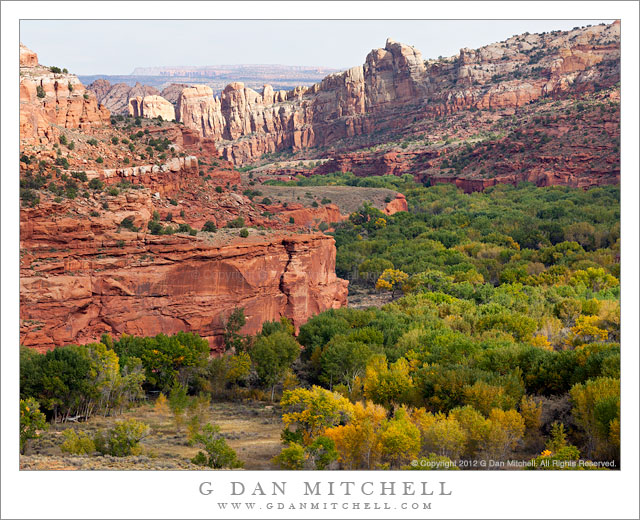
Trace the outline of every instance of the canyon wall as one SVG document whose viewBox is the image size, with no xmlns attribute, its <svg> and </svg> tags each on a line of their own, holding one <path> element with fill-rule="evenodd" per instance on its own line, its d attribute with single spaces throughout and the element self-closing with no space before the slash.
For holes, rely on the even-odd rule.
<svg viewBox="0 0 640 520">
<path fill-rule="evenodd" d="M 323 81 L 310 87 L 300 87 L 293 90 L 276 92 L 267 84 L 260 94 L 238 82 L 228 85 L 219 97 L 214 98 L 208 86 L 183 90 L 176 107 L 178 120 L 217 141 L 223 157 L 237 164 L 249 162 L 263 154 L 285 149 L 298 150 L 313 146 L 322 147 L 346 138 L 404 126 L 413 118 L 435 117 L 466 109 L 497 109 L 522 107 L 542 97 L 560 97 L 579 92 L 588 92 L 614 85 L 619 79 L 619 22 L 569 31 L 522 35 L 475 50 L 461 49 L 459 55 L 451 58 L 424 61 L 419 51 L 409 46 L 388 40 L 384 49 L 373 50 L 366 58 L 364 65 L 327 76 Z"/>
<path fill-rule="evenodd" d="M 21 237 L 24 249 L 21 280 L 21 344 L 43 350 L 64 344 L 94 341 L 104 332 L 142 335 L 169 334 L 181 331 L 195 332 L 209 340 L 212 348 L 220 345 L 226 319 L 234 308 L 243 307 L 248 320 L 243 332 L 254 333 L 259 331 L 263 322 L 286 316 L 298 327 L 311 316 L 330 308 L 336 308 L 346 304 L 348 283 L 335 276 L 335 248 L 333 238 L 323 235 L 272 235 L 251 238 L 241 243 L 216 246 L 201 238 L 182 236 L 165 237 L 141 236 L 133 232 L 107 233 L 97 238 L 102 223 L 90 219 L 81 224 L 63 217 L 44 220 L 30 217 L 29 211 L 21 226 Z M 125 199 L 116 211 L 118 216 L 133 212 L 150 212 L 151 206 L 142 201 Z M 31 265 L 37 272 L 29 274 Z M 42 213 L 48 208 L 33 210 Z"/>
</svg>

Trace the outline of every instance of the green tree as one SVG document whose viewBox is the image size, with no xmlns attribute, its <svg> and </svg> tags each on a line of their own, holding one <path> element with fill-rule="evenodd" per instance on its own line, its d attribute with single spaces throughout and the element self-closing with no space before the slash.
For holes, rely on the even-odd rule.
<svg viewBox="0 0 640 520">
<path fill-rule="evenodd" d="M 20 453 L 24 454 L 26 450 L 28 440 L 37 438 L 39 437 L 38 430 L 46 430 L 48 427 L 45 416 L 40 410 L 38 402 L 34 398 L 20 399 Z"/>
<path fill-rule="evenodd" d="M 321 381 L 328 384 L 330 389 L 337 384 L 345 384 L 350 392 L 351 391 L 356 378 L 364 374 L 365 369 L 369 360 L 376 352 L 381 350 L 381 346 L 371 345 L 361 341 L 357 341 L 349 340 L 349 336 L 339 335 L 333 337 L 322 351 L 320 358 L 320 363 L 322 368 Z"/>
<path fill-rule="evenodd" d="M 619 442 L 620 396 L 620 380 L 608 377 L 599 377 L 573 386 L 570 391 L 571 400 L 573 407 L 572 414 L 577 424 L 583 431 L 585 435 L 585 449 L 588 456 L 618 456 Z"/>
<path fill-rule="evenodd" d="M 300 351 L 300 346 L 291 335 L 285 332 L 276 332 L 267 336 L 262 336 L 258 338 L 249 353 L 256 372 L 261 383 L 265 386 L 271 388 L 271 400 L 273 400 L 276 386 L 281 380 L 287 370 L 293 362 L 299 357 Z"/>
<path fill-rule="evenodd" d="M 244 308 L 235 308 L 230 315 L 225 325 L 224 339 L 225 347 L 225 351 L 229 351 L 240 352 L 246 349 L 247 343 L 247 338 L 239 333 L 241 329 L 246 323 L 246 318 L 244 312 Z"/>
</svg>

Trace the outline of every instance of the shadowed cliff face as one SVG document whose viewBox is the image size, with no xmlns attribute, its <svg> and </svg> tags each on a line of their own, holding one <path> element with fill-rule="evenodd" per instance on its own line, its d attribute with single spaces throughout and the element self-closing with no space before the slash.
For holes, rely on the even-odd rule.
<svg viewBox="0 0 640 520">
<path fill-rule="evenodd" d="M 562 98 L 579 92 L 590 92 L 613 85 L 619 80 L 619 23 L 563 32 L 520 35 L 476 50 L 462 49 L 457 57 L 424 61 L 419 51 L 409 46 L 388 40 L 384 48 L 371 51 L 363 65 L 328 76 L 317 85 L 276 92 L 267 84 L 261 94 L 238 83 L 232 83 L 215 99 L 208 87 L 184 88 L 177 102 L 176 116 L 188 126 L 215 139 L 223 157 L 237 164 L 249 162 L 264 154 L 286 149 L 298 150 L 326 146 L 346 138 L 370 134 L 391 128 L 402 128 L 415 119 L 430 118 L 470 109 L 488 110 L 518 108 L 545 97 Z"/>
</svg>

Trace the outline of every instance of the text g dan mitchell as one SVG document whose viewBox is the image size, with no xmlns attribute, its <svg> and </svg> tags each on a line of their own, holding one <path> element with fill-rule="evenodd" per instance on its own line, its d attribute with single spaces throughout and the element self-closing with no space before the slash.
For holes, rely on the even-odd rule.
<svg viewBox="0 0 640 520">
<path fill-rule="evenodd" d="M 198 490 L 200 494 L 214 496 L 287 496 L 287 492 L 295 496 L 369 496 L 448 496 L 452 494 L 446 481 L 431 482 L 427 481 L 387 481 L 379 482 L 367 481 L 359 483 L 352 481 L 319 481 L 311 482 L 307 481 L 290 483 L 285 481 L 277 482 L 249 482 L 233 481 L 215 485 L 216 490 L 211 482 L 200 482 Z"/>
</svg>

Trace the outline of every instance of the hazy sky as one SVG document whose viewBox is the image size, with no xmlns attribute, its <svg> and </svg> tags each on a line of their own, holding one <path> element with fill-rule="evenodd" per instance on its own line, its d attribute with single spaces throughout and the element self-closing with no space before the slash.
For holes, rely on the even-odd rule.
<svg viewBox="0 0 640 520">
<path fill-rule="evenodd" d="M 525 32 L 541 32 L 599 23 L 606 20 L 497 20 L 493 21 L 433 20 L 355 20 L 343 21 L 327 20 L 165 20 L 161 21 L 121 20 L 21 20 L 21 41 L 38 54 L 40 63 L 65 67 L 74 74 L 130 74 L 136 66 L 150 66 L 242 64 L 273 64 L 321 66 L 343 69 L 362 64 L 369 50 L 384 46 L 387 37 L 414 46 L 421 51 L 425 59 L 457 54 L 461 47 L 475 48 Z"/>
</svg>

